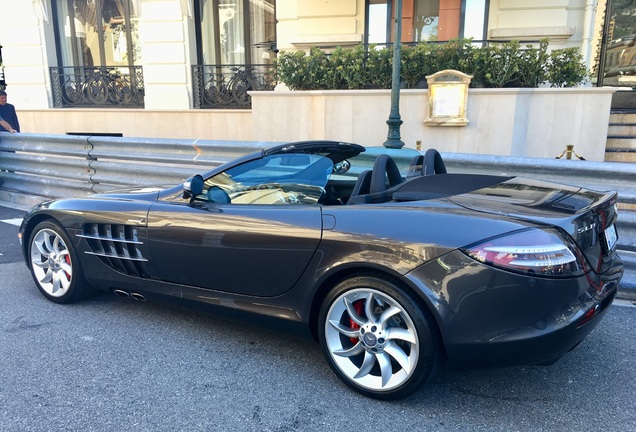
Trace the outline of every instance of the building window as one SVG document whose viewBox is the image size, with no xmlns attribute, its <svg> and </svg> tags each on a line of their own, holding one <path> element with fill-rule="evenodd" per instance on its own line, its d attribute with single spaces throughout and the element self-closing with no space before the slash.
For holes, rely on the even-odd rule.
<svg viewBox="0 0 636 432">
<path fill-rule="evenodd" d="M 369 0 L 367 7 L 367 21 L 366 44 L 384 44 L 391 40 L 390 29 L 390 19 L 392 15 L 391 8 L 391 2 L 384 0 Z"/>
<path fill-rule="evenodd" d="M 231 65 L 266 64 L 272 63 L 276 39 L 275 0 L 198 0 L 198 33 L 200 38 L 199 49 L 199 59 L 202 64 Z"/>
<path fill-rule="evenodd" d="M 415 42 L 434 41 L 438 39 L 440 12 L 440 0 L 415 0 L 413 3 L 413 13 L 411 17 L 407 17 L 410 22 L 402 23 L 407 25 L 407 30 L 410 34 L 410 40 Z"/>
<path fill-rule="evenodd" d="M 63 0 L 57 2 L 53 2 L 56 32 L 58 43 L 58 63 L 63 66 L 130 66 L 141 64 L 141 51 L 139 41 L 139 25 L 135 3 L 130 0 Z"/>
<path fill-rule="evenodd" d="M 135 3 L 131 0 L 61 0 L 52 3 L 58 63 L 59 67 L 51 68 L 54 106 L 123 106 L 138 107 L 143 106 L 143 78 L 141 66 L 141 52 L 139 40 L 139 23 Z"/>
<path fill-rule="evenodd" d="M 251 108 L 250 91 L 265 90 L 273 90 L 275 83 L 274 60 L 276 48 L 275 0 L 198 0 L 196 10 L 196 19 L 197 45 L 199 64 L 193 67 L 193 84 L 194 104 L 195 108 Z"/>
<path fill-rule="evenodd" d="M 402 42 L 447 41 L 461 36 L 461 14 L 462 0 L 402 0 Z M 392 25 L 394 10 L 394 2 L 390 0 L 367 0 L 367 43 L 387 43 L 392 41 L 393 37 Z"/>
<path fill-rule="evenodd" d="M 604 30 L 605 37 L 596 42 L 599 46 L 598 50 L 593 50 L 592 82 L 596 82 L 600 86 L 609 86 L 630 87 L 636 90 L 636 9 L 633 1 L 623 0 L 614 0 L 606 5 Z M 631 97 L 625 98 L 626 93 L 618 92 L 613 99 L 613 108 L 634 109 L 635 99 Z M 599 67 L 603 72 L 599 78 L 598 74 Z"/>
</svg>

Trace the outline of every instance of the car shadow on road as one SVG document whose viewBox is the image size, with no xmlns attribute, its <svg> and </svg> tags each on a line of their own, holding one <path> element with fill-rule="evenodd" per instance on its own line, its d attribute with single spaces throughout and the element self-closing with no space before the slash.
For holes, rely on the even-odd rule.
<svg viewBox="0 0 636 432">
<path fill-rule="evenodd" d="M 471 406 L 477 412 L 488 409 L 489 405 L 496 404 L 498 410 L 515 405 L 531 406 L 540 409 L 579 403 L 576 398 L 593 388 L 597 396 L 610 398 L 614 389 L 623 381 L 610 366 L 620 360 L 620 338 L 610 333 L 610 327 L 614 321 L 620 320 L 620 312 L 612 307 L 605 319 L 578 347 L 551 366 L 523 366 L 504 368 L 463 370 L 443 367 L 434 379 L 415 394 L 401 401 L 389 402 L 376 401 L 359 395 L 341 383 L 329 369 L 318 345 L 302 327 L 276 319 L 257 317 L 251 314 L 219 308 L 206 313 L 170 304 L 123 299 L 112 294 L 102 292 L 84 301 L 71 306 L 93 313 L 95 309 L 109 310 L 109 314 L 138 323 L 140 327 L 155 326 L 162 328 L 161 332 L 205 346 L 210 355 L 220 346 L 241 355 L 257 358 L 259 363 L 277 368 L 309 386 L 318 388 L 327 386 L 335 400 L 358 400 L 365 404 L 409 408 L 419 407 L 428 411 L 434 410 L 449 411 L 448 400 Z M 452 410 L 462 410 L 456 405 Z"/>
</svg>

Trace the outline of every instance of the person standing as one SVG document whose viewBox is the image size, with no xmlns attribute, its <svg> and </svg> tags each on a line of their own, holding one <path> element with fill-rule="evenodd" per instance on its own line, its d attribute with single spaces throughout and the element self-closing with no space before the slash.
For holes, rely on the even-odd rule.
<svg viewBox="0 0 636 432">
<path fill-rule="evenodd" d="M 0 132 L 20 132 L 20 127 L 18 119 L 15 108 L 12 104 L 7 103 L 7 94 L 4 90 L 0 90 L 0 118 L 10 125 L 13 130 L 9 129 L 2 123 L 0 123 Z"/>
<path fill-rule="evenodd" d="M 5 130 L 11 133 L 16 133 L 17 131 L 7 122 L 1 117 L 0 118 L 0 127 L 4 128 Z"/>
</svg>

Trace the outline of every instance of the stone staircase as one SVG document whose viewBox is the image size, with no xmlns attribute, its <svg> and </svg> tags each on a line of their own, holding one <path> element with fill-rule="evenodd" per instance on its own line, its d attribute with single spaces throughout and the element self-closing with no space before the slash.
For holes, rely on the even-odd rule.
<svg viewBox="0 0 636 432">
<path fill-rule="evenodd" d="M 606 145 L 605 156 L 605 161 L 636 163 L 636 112 L 613 111 L 610 115 L 610 120 Z"/>
</svg>

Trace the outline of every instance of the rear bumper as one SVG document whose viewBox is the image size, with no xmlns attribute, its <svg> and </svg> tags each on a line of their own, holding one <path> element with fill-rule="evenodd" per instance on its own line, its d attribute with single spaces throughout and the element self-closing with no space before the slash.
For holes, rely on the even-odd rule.
<svg viewBox="0 0 636 432">
<path fill-rule="evenodd" d="M 610 269 L 602 275 L 597 275 L 592 272 L 579 278 L 563 279 L 534 278 L 497 270 L 476 262 L 458 252 L 453 252 L 407 275 L 408 280 L 419 285 L 437 320 L 449 365 L 461 367 L 498 367 L 528 364 L 552 364 L 580 343 L 600 321 L 615 297 L 618 285 L 623 274 L 623 265 L 618 257 Z"/>
<path fill-rule="evenodd" d="M 470 366 L 493 367 L 502 367 L 528 364 L 547 365 L 554 363 L 578 345 L 593 329 L 599 322 L 617 293 L 615 288 L 608 296 L 598 303 L 598 310 L 590 320 L 582 324 L 579 323 L 585 318 L 578 314 L 561 323 L 553 323 L 544 329 L 535 327 L 512 333 L 507 334 L 505 338 L 469 343 L 451 344 L 447 349 L 449 364 L 453 366 L 465 367 Z M 594 310 L 597 306 L 593 305 L 589 310 Z"/>
</svg>

